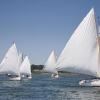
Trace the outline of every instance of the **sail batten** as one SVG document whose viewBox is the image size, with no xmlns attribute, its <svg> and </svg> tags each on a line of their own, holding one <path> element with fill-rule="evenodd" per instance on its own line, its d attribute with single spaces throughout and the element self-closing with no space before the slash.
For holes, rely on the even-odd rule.
<svg viewBox="0 0 100 100">
<path fill-rule="evenodd" d="M 61 71 L 63 70 L 64 71 L 79 73 L 84 74 L 95 76 L 99 77 L 98 76 L 98 73 L 100 73 L 99 64 L 99 55 L 98 57 L 99 51 L 97 35 L 97 32 L 95 18 L 94 9 L 92 8 L 85 18 L 83 20 L 79 25 L 67 43 L 61 54 L 58 59 L 56 66 L 57 69 Z"/>
</svg>

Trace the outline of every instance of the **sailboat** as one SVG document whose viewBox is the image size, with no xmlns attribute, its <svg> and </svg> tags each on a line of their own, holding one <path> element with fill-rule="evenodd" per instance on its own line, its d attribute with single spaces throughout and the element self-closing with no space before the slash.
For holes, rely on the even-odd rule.
<svg viewBox="0 0 100 100">
<path fill-rule="evenodd" d="M 92 80 L 81 80 L 79 83 L 79 85 L 86 86 L 100 86 L 100 79 L 94 79 Z M 99 51 L 99 63 L 100 61 L 100 24 L 98 27 L 98 39 Z"/>
<path fill-rule="evenodd" d="M 52 75 L 50 76 L 57 78 L 59 77 L 58 73 L 55 66 L 57 58 L 56 57 L 54 50 L 53 50 L 47 60 L 44 66 L 43 70 L 46 72 L 52 73 Z"/>
<path fill-rule="evenodd" d="M 23 61 L 20 67 L 20 73 L 22 77 L 26 77 L 25 76 L 30 79 L 31 77 L 32 79 L 31 74 L 31 67 L 30 62 L 28 56 L 26 56 Z"/>
<path fill-rule="evenodd" d="M 75 73 L 84 74 L 97 77 L 98 79 L 100 76 L 100 62 L 99 64 L 100 59 L 98 58 L 100 58 L 99 53 L 99 46 L 98 41 L 97 30 L 95 16 L 94 9 L 92 8 L 76 29 L 67 43 L 64 49 L 62 50 L 61 55 L 60 55 L 56 64 L 56 69 L 59 71 L 65 71 Z M 96 80 L 90 80 L 86 81 L 87 80 L 83 81 L 83 80 L 79 82 L 80 85 L 89 86 L 98 86 L 96 85 L 100 86 L 100 79 L 99 82 L 96 78 Z M 93 84 L 92 85 L 92 81 L 95 83 Z M 99 84 L 95 84 L 96 82 Z M 90 84 L 87 84 L 88 83 Z"/>
<path fill-rule="evenodd" d="M 10 47 L 5 55 L 3 60 L 2 61 L 0 65 L 0 74 L 7 74 L 8 75 L 10 80 L 20 80 L 21 78 L 20 79 L 19 66 L 19 58 L 17 50 L 15 43 L 13 43 L 11 47 Z"/>
</svg>

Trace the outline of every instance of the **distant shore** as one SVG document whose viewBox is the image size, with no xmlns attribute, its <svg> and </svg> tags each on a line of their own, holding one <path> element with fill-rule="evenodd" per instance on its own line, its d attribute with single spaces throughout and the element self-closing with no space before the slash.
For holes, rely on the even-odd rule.
<svg viewBox="0 0 100 100">
<path fill-rule="evenodd" d="M 31 67 L 31 72 L 34 73 L 48 73 L 43 71 L 44 65 L 36 65 L 32 64 Z M 61 71 L 59 71 L 59 74 L 63 74 L 61 73 L 68 75 L 77 75 L 77 74 L 69 72 Z"/>
</svg>

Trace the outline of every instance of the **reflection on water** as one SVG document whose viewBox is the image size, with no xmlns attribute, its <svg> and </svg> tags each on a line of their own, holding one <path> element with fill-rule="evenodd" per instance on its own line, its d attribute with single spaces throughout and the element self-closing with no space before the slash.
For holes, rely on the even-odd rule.
<svg viewBox="0 0 100 100">
<path fill-rule="evenodd" d="M 0 79 L 0 100 L 100 100 L 100 87 L 82 87 L 78 85 L 79 80 L 92 78 L 88 76 L 76 75 L 68 76 L 65 74 L 60 75 L 61 77 L 57 79 L 55 79 L 51 78 L 49 74 L 45 73 L 41 73 L 43 74 L 33 74 L 33 76 L 31 80 L 14 81 L 10 81 L 4 80 L 1 76 Z"/>
</svg>

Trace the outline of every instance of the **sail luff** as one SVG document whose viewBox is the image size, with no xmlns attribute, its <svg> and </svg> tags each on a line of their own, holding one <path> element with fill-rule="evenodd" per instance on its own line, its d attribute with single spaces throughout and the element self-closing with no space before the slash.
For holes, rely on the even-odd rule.
<svg viewBox="0 0 100 100">
<path fill-rule="evenodd" d="M 74 32 L 70 39 L 67 43 L 61 54 L 58 59 L 56 66 L 57 69 L 60 70 L 71 72 L 79 73 L 84 74 L 95 76 L 98 76 L 100 71 L 99 68 L 99 59 L 98 55 L 99 51 L 97 35 L 97 32 L 95 18 L 94 9 L 92 8 L 85 18 L 83 20 L 79 25 L 77 28 Z"/>
</svg>

